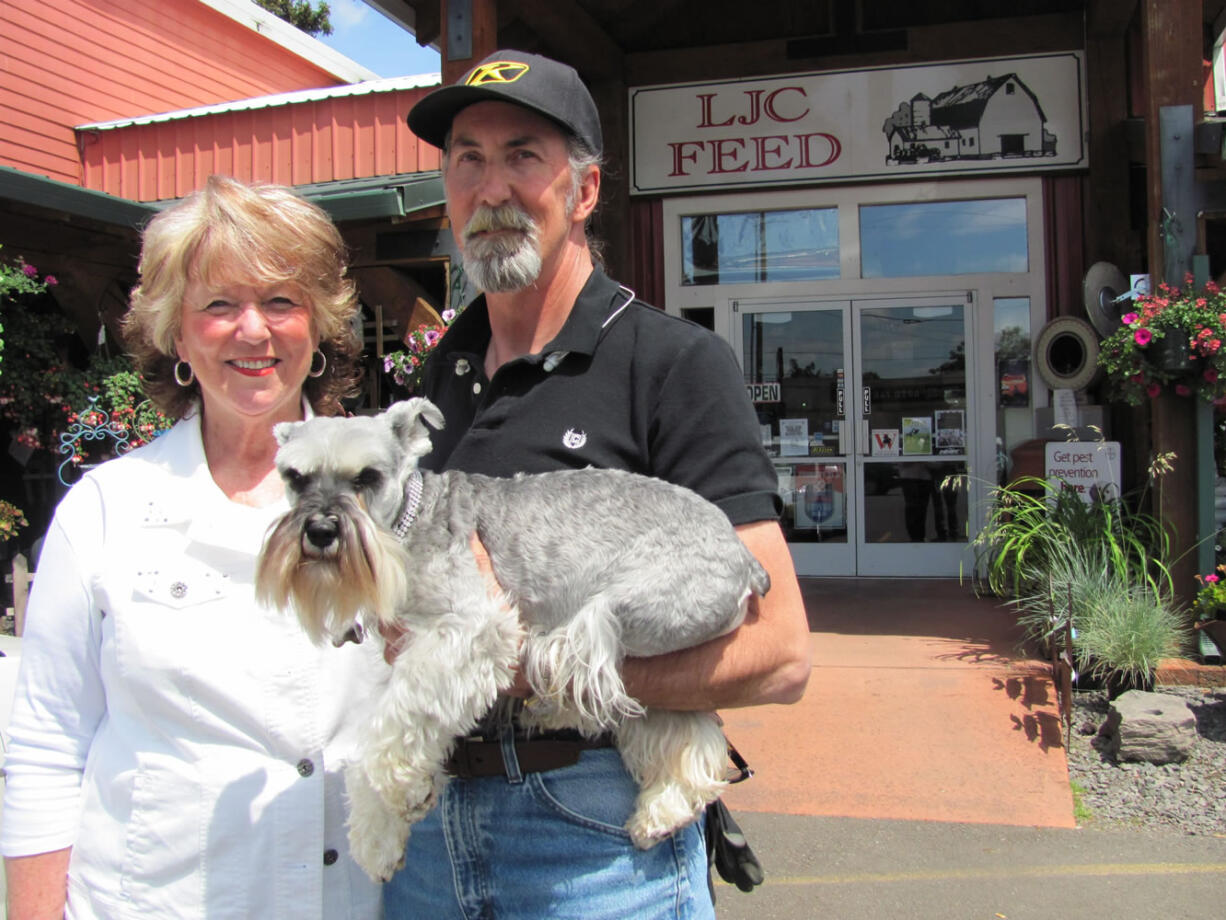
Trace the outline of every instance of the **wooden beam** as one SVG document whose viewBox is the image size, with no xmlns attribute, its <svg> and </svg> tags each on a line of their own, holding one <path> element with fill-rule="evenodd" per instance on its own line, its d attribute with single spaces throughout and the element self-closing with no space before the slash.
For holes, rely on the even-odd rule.
<svg viewBox="0 0 1226 920">
<path fill-rule="evenodd" d="M 1154 284 L 1164 280 L 1175 285 L 1181 285 L 1183 278 L 1163 279 L 1164 252 L 1162 235 L 1163 201 L 1161 158 L 1160 110 L 1165 106 L 1193 105 L 1198 113 L 1202 107 L 1202 5 L 1200 0 L 1140 0 L 1141 8 L 1146 131 L 1147 193 L 1147 242 L 1149 268 Z"/>
<path fill-rule="evenodd" d="M 608 32 L 577 3 L 554 0 L 514 0 L 508 5 L 528 27 L 540 37 L 550 56 L 570 64 L 589 81 L 612 80 L 621 81 L 624 77 L 624 53 Z"/>
</svg>

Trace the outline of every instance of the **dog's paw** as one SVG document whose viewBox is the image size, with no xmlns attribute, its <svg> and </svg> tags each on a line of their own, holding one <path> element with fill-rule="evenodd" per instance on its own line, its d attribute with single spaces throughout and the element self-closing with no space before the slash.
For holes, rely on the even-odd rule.
<svg viewBox="0 0 1226 920">
<path fill-rule="evenodd" d="M 359 834 L 356 828 L 351 828 L 349 833 L 350 849 L 355 862 L 376 883 L 387 883 L 404 864 L 405 848 L 407 841 L 407 834 L 401 839 L 398 834 Z"/>
<path fill-rule="evenodd" d="M 672 827 L 663 827 L 636 813 L 630 819 L 625 826 L 635 847 L 641 850 L 648 850 L 670 836 L 676 828 Z"/>
<path fill-rule="evenodd" d="M 641 790 L 635 809 L 625 826 L 635 846 L 641 849 L 648 849 L 698 818 L 705 806 L 704 797 L 695 797 L 694 791 L 665 786 L 666 787 Z"/>
</svg>

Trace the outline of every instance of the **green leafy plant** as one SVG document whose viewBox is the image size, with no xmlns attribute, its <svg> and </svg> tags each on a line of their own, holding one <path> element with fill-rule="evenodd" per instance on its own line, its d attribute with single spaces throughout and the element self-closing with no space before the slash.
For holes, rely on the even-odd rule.
<svg viewBox="0 0 1226 920">
<path fill-rule="evenodd" d="M 0 261 L 0 311 L 6 313 L 21 300 L 45 293 L 48 289 L 57 285 L 57 280 L 52 274 L 41 277 L 36 267 L 27 263 L 19 256 L 16 264 Z M 4 348 L 4 339 L 0 337 L 0 358 Z M 4 333 L 4 325 L 0 324 L 0 333 Z M 0 373 L 4 370 L 0 364 Z"/>
<path fill-rule="evenodd" d="M 17 536 L 20 529 L 29 525 L 22 510 L 5 500 L 0 500 L 0 544 Z"/>
<path fill-rule="evenodd" d="M 1104 566 L 1113 571 L 1125 572 L 1149 585 L 1157 593 L 1171 593 L 1170 536 L 1160 519 L 1132 509 L 1124 500 L 1105 494 L 1085 503 L 1079 494 L 1058 481 L 1035 477 L 1022 477 L 1006 486 L 993 488 L 986 524 L 972 543 L 976 556 L 976 568 L 991 593 L 1014 600 L 1047 591 L 1049 573 L 1067 557 L 1071 547 L 1094 548 Z"/>
<path fill-rule="evenodd" d="M 1156 294 L 1137 298 L 1134 309 L 1121 317 L 1121 326 L 1101 343 L 1098 362 L 1105 371 L 1115 392 L 1130 404 L 1139 405 L 1165 391 L 1171 391 L 1181 396 L 1197 396 L 1209 402 L 1226 394 L 1226 294 L 1213 281 L 1200 290 L 1192 290 L 1190 276 L 1183 290 L 1161 284 Z M 1160 353 L 1173 346 L 1187 356 L 1187 367 L 1171 367 L 1162 360 Z"/>
</svg>

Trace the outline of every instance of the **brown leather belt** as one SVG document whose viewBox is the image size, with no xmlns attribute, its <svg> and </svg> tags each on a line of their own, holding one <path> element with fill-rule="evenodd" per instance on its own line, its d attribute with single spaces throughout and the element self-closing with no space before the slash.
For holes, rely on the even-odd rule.
<svg viewBox="0 0 1226 920">
<path fill-rule="evenodd" d="M 557 733 L 551 735 L 520 739 L 514 741 L 516 758 L 521 773 L 545 772 L 577 764 L 583 751 L 611 747 L 613 743 L 611 736 L 605 734 L 593 739 L 584 739 L 576 733 Z M 500 742 L 464 738 L 458 740 L 455 748 L 445 767 L 447 774 L 458 778 L 467 779 L 507 775 Z"/>
</svg>

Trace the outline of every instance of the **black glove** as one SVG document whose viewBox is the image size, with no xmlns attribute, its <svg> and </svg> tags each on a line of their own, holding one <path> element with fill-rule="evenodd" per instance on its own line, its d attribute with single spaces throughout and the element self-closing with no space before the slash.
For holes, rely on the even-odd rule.
<svg viewBox="0 0 1226 920">
<path fill-rule="evenodd" d="M 764 872 L 757 858 L 748 844 L 744 834 L 723 802 L 717 799 L 706 807 L 705 837 L 709 863 L 724 881 L 734 885 L 743 892 L 750 892 L 764 881 Z M 714 898 L 713 884 L 709 878 L 713 902 Z"/>
</svg>

